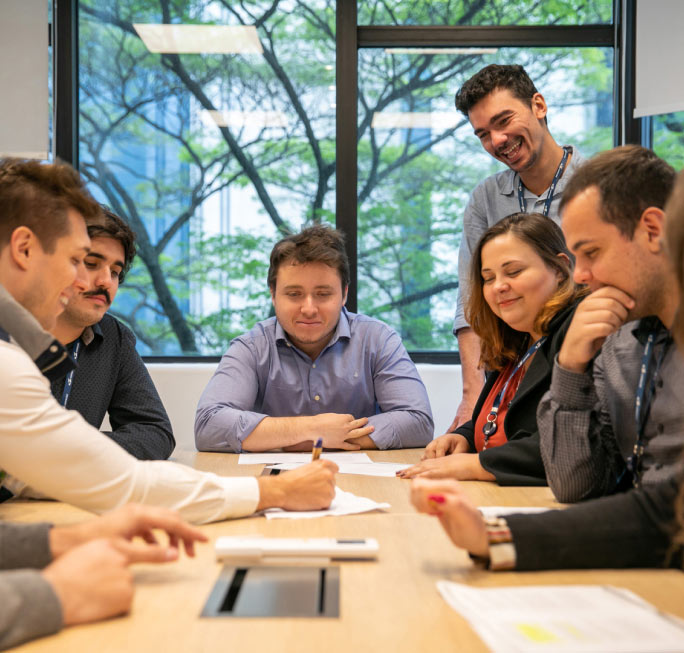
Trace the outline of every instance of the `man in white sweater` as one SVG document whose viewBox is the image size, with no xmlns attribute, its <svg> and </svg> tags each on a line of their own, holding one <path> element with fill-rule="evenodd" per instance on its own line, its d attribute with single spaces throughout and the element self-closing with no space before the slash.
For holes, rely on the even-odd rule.
<svg viewBox="0 0 684 653">
<path fill-rule="evenodd" d="M 243 516 L 272 506 L 301 511 L 328 507 L 334 495 L 334 464 L 323 460 L 279 476 L 227 478 L 166 461 L 139 461 L 91 426 L 77 412 L 64 410 L 51 394 L 47 376 L 66 373 L 72 364 L 63 347 L 47 333 L 75 290 L 85 283 L 83 262 L 90 245 L 85 223 L 100 220 L 100 208 L 85 189 L 79 175 L 67 165 L 8 159 L 0 161 L 0 370 L 0 483 L 0 498 L 11 496 L 13 488 L 29 486 L 39 493 L 98 513 L 132 502 L 171 508 L 191 522 L 200 523 Z"/>
</svg>

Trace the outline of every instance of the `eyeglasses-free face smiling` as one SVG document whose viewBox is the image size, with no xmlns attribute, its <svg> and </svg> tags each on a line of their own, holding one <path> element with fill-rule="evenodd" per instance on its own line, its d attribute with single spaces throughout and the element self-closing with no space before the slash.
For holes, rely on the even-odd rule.
<svg viewBox="0 0 684 653">
<path fill-rule="evenodd" d="M 58 239 L 52 252 L 46 252 L 34 237 L 36 245 L 33 250 L 32 263 L 28 269 L 27 285 L 28 289 L 22 303 L 36 317 L 43 328 L 49 330 L 54 327 L 57 319 L 78 292 L 84 289 L 87 284 L 84 258 L 89 251 L 90 242 L 83 217 L 73 209 L 68 209 L 70 231 Z"/>
<path fill-rule="evenodd" d="M 541 335 L 534 332 L 534 325 L 536 318 L 546 303 L 557 290 L 560 279 L 560 273 L 547 265 L 531 246 L 509 232 L 496 237 L 486 243 L 482 248 L 481 254 L 483 291 L 484 299 L 494 314 L 515 330 L 528 333 L 536 340 Z"/>
<path fill-rule="evenodd" d="M 502 162 L 516 172 L 523 172 L 533 167 L 541 158 L 546 132 L 543 122 L 547 109 L 543 98 L 539 93 L 533 97 L 531 105 L 517 98 L 507 89 L 495 89 L 472 107 L 468 115 L 471 124 L 484 149 L 493 157 Z"/>
<path fill-rule="evenodd" d="M 271 293 L 277 319 L 293 343 L 313 360 L 317 357 L 331 339 L 340 317 L 340 313 L 347 297 L 347 288 L 343 289 L 339 272 L 326 264 L 317 262 L 302 264 L 284 262 L 278 269 L 275 289 Z"/>
</svg>

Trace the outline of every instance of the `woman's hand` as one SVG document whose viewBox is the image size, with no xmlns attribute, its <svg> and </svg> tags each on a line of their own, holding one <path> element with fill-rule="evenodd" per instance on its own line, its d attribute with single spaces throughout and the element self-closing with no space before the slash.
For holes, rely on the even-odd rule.
<svg viewBox="0 0 684 653">
<path fill-rule="evenodd" d="M 460 453 L 455 453 L 444 457 L 424 460 L 413 466 L 397 472 L 397 477 L 408 479 L 417 477 L 434 478 L 448 478 L 460 480 L 477 480 L 494 481 L 496 477 L 484 469 L 480 463 L 478 454 Z"/>
<path fill-rule="evenodd" d="M 447 433 L 432 440 L 427 446 L 421 459 L 423 460 L 442 457 L 454 453 L 469 453 L 469 444 L 465 437 L 459 434 L 451 433 Z"/>
<path fill-rule="evenodd" d="M 455 545 L 477 556 L 488 557 L 489 553 L 489 546 L 485 522 L 481 513 L 470 501 L 456 481 L 434 481 L 419 479 L 413 482 L 411 488 L 411 500 L 415 508 L 420 512 L 437 516 L 447 534 Z"/>
</svg>

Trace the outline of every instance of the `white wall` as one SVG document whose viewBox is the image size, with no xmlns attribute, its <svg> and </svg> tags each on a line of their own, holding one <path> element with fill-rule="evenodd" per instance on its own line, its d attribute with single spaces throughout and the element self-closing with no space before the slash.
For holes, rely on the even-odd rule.
<svg viewBox="0 0 684 653">
<path fill-rule="evenodd" d="M 0 99 L 0 156 L 16 156 L 43 159 L 48 157 L 48 127 L 49 113 L 48 90 L 48 3 L 44 0 L 0 0 L 0 89 L 3 89 Z"/>
<path fill-rule="evenodd" d="M 684 40 L 680 37 L 684 23 L 684 2 L 680 0 L 640 0 L 636 5 L 636 106 L 634 110 L 634 118 L 652 115 L 665 114 L 684 110 L 684 89 L 681 79 L 681 73 L 684 62 Z"/>
<path fill-rule="evenodd" d="M 193 430 L 195 410 L 200 396 L 216 368 L 216 364 L 178 363 L 180 364 L 149 364 L 148 368 L 172 422 L 178 449 L 194 449 L 194 439 Z M 435 434 L 443 434 L 452 420 L 462 393 L 460 366 L 454 365 L 417 364 L 417 368 L 427 389 L 431 404 L 435 423 Z"/>
</svg>

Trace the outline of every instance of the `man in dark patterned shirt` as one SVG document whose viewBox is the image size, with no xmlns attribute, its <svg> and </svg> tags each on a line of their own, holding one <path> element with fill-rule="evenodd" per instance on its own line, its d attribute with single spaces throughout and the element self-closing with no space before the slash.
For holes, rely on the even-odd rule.
<svg viewBox="0 0 684 653">
<path fill-rule="evenodd" d="M 107 313 L 136 253 L 135 234 L 123 220 L 106 208 L 104 225 L 90 226 L 88 230 L 93 245 L 85 260 L 89 286 L 78 291 L 58 319 L 52 333 L 71 353 L 79 365 L 72 374 L 51 383 L 52 394 L 63 406 L 78 411 L 94 428 L 100 428 L 106 413 L 113 430 L 105 433 L 138 459 L 166 459 L 172 453 L 175 443 L 169 419 L 147 370 L 135 347 L 136 339 L 132 332 L 118 320 Z"/>
</svg>

